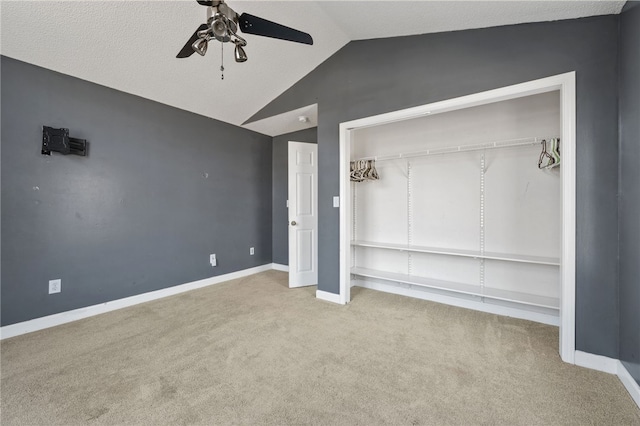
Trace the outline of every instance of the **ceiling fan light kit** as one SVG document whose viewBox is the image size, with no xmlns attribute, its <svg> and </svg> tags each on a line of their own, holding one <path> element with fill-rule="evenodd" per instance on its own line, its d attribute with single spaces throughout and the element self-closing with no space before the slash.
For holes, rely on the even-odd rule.
<svg viewBox="0 0 640 426">
<path fill-rule="evenodd" d="M 223 43 L 231 42 L 235 44 L 234 53 L 235 61 L 241 63 L 247 61 L 247 55 L 244 48 L 247 44 L 246 40 L 238 35 L 238 29 L 245 33 L 273 38 L 305 44 L 313 45 L 313 38 L 308 34 L 247 13 L 239 15 L 234 11 L 222 0 L 196 0 L 200 5 L 207 6 L 207 23 L 200 25 L 178 54 L 176 58 L 185 58 L 190 56 L 195 52 L 202 56 L 206 54 L 209 41 L 215 39 Z"/>
<path fill-rule="evenodd" d="M 242 46 L 239 44 L 237 42 L 235 48 L 234 53 L 235 61 L 239 63 L 246 62 L 248 58 L 247 57 L 246 53 Z"/>
</svg>

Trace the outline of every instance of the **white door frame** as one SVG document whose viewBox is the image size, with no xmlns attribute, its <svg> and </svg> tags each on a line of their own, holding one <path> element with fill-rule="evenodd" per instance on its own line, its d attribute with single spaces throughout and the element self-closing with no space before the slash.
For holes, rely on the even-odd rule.
<svg viewBox="0 0 640 426">
<path fill-rule="evenodd" d="M 420 117 L 426 115 L 446 112 L 506 100 L 554 91 L 560 91 L 561 113 L 561 138 L 563 145 L 561 174 L 562 178 L 562 230 L 560 316 L 560 355 L 563 361 L 573 364 L 575 359 L 575 334 L 576 216 L 576 100 L 575 71 L 554 76 L 456 98 L 341 123 L 340 128 L 340 284 L 339 304 L 347 304 L 350 300 L 350 242 L 352 238 L 350 225 L 351 211 L 351 187 L 349 179 L 352 134 L 355 130 Z"/>
</svg>

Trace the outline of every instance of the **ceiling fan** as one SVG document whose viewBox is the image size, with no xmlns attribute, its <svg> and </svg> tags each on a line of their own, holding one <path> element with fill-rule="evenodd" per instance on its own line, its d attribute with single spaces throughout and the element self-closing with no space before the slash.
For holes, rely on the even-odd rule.
<svg viewBox="0 0 640 426">
<path fill-rule="evenodd" d="M 262 36 L 311 45 L 313 41 L 312 37 L 308 34 L 247 13 L 239 15 L 234 11 L 222 0 L 196 0 L 200 5 L 207 6 L 207 23 L 200 25 L 177 55 L 176 58 L 185 58 L 190 56 L 195 52 L 204 56 L 207 50 L 208 42 L 214 38 L 222 43 L 231 42 L 235 44 L 234 55 L 236 62 L 244 62 L 248 59 L 244 48 L 247 44 L 246 40 L 237 34 L 239 29 L 244 33 Z M 221 66 L 221 71 L 225 70 Z"/>
</svg>

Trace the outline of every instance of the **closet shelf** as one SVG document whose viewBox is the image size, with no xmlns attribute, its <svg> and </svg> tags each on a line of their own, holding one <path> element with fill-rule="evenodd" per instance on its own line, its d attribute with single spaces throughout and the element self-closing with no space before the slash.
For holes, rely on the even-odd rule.
<svg viewBox="0 0 640 426">
<path fill-rule="evenodd" d="M 352 275 L 402 283 L 441 290 L 498 300 L 557 310 L 559 309 L 559 300 L 556 298 L 541 296 L 493 288 L 482 287 L 475 285 L 445 281 L 428 278 L 388 272 L 365 268 L 353 267 L 350 271 Z"/>
<path fill-rule="evenodd" d="M 454 249 L 421 246 L 400 244 L 386 243 L 359 240 L 355 240 L 351 242 L 351 246 L 387 249 L 401 251 L 405 251 L 426 253 L 446 255 L 495 260 L 546 265 L 559 266 L 561 261 L 557 258 L 532 256 L 487 252 L 482 254 L 478 251 Z"/>
<path fill-rule="evenodd" d="M 438 147 L 422 151 L 395 154 L 380 156 L 373 156 L 360 158 L 359 160 L 370 160 L 381 161 L 402 159 L 444 154 L 492 149 L 538 145 L 544 140 L 552 138 L 533 137 L 525 138 L 505 140 L 481 143 L 469 145 L 465 145 L 446 147 Z"/>
</svg>

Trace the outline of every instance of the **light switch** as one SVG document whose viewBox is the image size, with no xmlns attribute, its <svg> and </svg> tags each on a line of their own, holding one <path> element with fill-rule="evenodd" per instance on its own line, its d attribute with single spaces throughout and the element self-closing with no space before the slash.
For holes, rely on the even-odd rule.
<svg viewBox="0 0 640 426">
<path fill-rule="evenodd" d="M 339 208 L 340 206 L 340 197 L 338 196 L 334 196 L 333 199 L 333 207 L 335 208 Z"/>
</svg>

